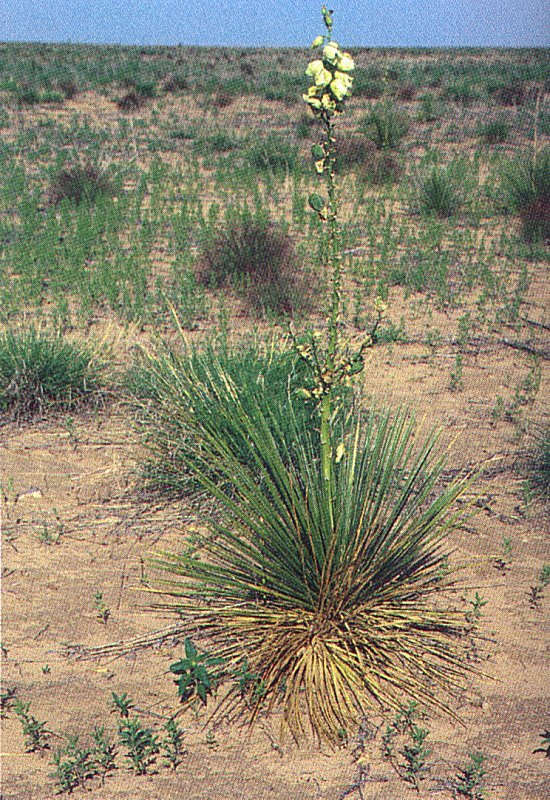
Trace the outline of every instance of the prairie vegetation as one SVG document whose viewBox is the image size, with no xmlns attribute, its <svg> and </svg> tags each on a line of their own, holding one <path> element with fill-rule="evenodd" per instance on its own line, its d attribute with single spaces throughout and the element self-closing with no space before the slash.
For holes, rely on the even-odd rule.
<svg viewBox="0 0 550 800">
<path fill-rule="evenodd" d="M 543 669 L 549 581 L 548 548 L 547 281 L 550 200 L 546 50 L 350 50 L 355 65 L 353 90 L 335 124 L 339 278 L 332 273 L 336 250 L 319 189 L 323 119 L 305 108 L 307 52 L 300 50 L 2 44 L 0 48 L 0 463 L 5 621 L 2 644 L 6 798 L 47 800 L 55 792 L 118 798 L 264 798 L 424 797 L 536 800 L 548 779 Z M 327 311 L 342 351 L 325 344 Z M 242 719 L 255 722 L 243 757 Z M 310 744 L 311 730 L 334 749 Z M 177 616 L 158 622 L 169 604 Z"/>
</svg>

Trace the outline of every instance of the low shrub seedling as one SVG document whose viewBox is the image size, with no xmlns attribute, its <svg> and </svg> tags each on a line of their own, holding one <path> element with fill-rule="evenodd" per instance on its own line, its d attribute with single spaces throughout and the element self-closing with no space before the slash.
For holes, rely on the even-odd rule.
<svg viewBox="0 0 550 800">
<path fill-rule="evenodd" d="M 184 737 L 184 731 L 180 728 L 176 718 L 170 718 L 163 727 L 165 734 L 164 738 L 160 744 L 160 748 L 163 752 L 166 763 L 171 769 L 176 770 L 181 761 L 185 751 L 183 743 Z"/>
<path fill-rule="evenodd" d="M 68 744 L 56 750 L 53 755 L 53 764 L 57 768 L 51 774 L 60 792 L 71 792 L 75 788 L 83 784 L 90 778 L 94 777 L 97 773 L 91 747 L 83 747 L 79 745 L 79 736 L 68 736 Z"/>
<path fill-rule="evenodd" d="M 156 755 L 158 754 L 160 745 L 152 729 L 144 727 L 138 717 L 123 717 L 119 722 L 119 727 L 118 732 L 120 744 L 127 749 L 125 755 L 130 765 L 130 768 L 140 775 L 146 774 L 148 767 L 154 763 Z"/>
<path fill-rule="evenodd" d="M 51 732 L 46 727 L 47 722 L 39 722 L 30 712 L 31 701 L 25 702 L 16 698 L 13 708 L 15 713 L 21 722 L 24 739 L 25 752 L 31 752 L 44 750 L 49 748 L 49 744 L 48 740 Z"/>
<path fill-rule="evenodd" d="M 454 785 L 454 792 L 461 797 L 465 797 L 471 800 L 482 800 L 486 797 L 485 790 L 483 785 L 486 772 L 485 764 L 486 760 L 485 756 L 480 752 L 476 752 L 469 754 L 470 761 L 464 768 L 460 769 Z"/>
<path fill-rule="evenodd" d="M 222 665 L 224 659 L 211 656 L 207 652 L 199 653 L 190 638 L 186 638 L 184 642 L 185 657 L 170 666 L 170 671 L 179 676 L 176 682 L 178 689 L 178 694 L 182 702 L 188 701 L 197 696 L 203 705 L 207 705 L 207 698 L 214 690 L 217 678 L 216 673 L 210 671 L 211 667 Z"/>
</svg>

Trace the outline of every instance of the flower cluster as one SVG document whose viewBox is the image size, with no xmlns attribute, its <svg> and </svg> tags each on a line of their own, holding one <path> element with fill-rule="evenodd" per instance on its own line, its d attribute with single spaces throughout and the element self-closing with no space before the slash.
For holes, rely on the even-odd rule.
<svg viewBox="0 0 550 800">
<path fill-rule="evenodd" d="M 329 40 L 325 45 L 326 36 L 319 36 L 313 41 L 312 48 L 323 46 L 322 57 L 309 63 L 305 74 L 313 79 L 314 83 L 303 96 L 305 100 L 315 113 L 324 113 L 330 115 L 341 112 L 343 102 L 352 87 L 353 79 L 349 73 L 354 70 L 354 63 L 349 53 L 342 52 L 335 41 Z"/>
</svg>

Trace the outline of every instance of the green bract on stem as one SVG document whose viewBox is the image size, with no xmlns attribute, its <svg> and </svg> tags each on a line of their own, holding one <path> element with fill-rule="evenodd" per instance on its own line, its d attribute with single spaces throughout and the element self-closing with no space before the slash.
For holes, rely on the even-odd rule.
<svg viewBox="0 0 550 800">
<path fill-rule="evenodd" d="M 356 68 L 350 53 L 342 52 L 337 42 L 332 39 L 332 12 L 323 5 L 322 14 L 327 33 L 319 36 L 312 42 L 312 48 L 322 48 L 321 57 L 309 63 L 305 74 L 314 81 L 303 98 L 323 126 L 323 142 L 311 146 L 316 172 L 325 181 L 326 197 L 314 192 L 309 197 L 309 204 L 328 228 L 328 266 L 331 271 L 331 290 L 327 321 L 326 342 L 322 356 L 313 334 L 305 344 L 296 345 L 300 355 L 313 366 L 316 386 L 308 393 L 319 401 L 320 409 L 320 436 L 322 473 L 328 496 L 332 520 L 333 466 L 335 455 L 331 426 L 334 397 L 336 389 L 362 370 L 364 350 L 372 344 L 375 330 L 385 312 L 385 305 L 378 301 L 376 305 L 377 317 L 374 327 L 358 349 L 353 352 L 341 340 L 341 319 L 343 266 L 338 215 L 338 199 L 335 173 L 336 155 L 335 118 L 343 111 L 345 100 L 352 88 L 354 78 L 349 74 Z"/>
</svg>

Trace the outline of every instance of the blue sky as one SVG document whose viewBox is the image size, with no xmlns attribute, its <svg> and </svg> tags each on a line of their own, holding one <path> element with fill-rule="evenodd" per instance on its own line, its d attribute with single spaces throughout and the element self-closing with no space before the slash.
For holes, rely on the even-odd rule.
<svg viewBox="0 0 550 800">
<path fill-rule="evenodd" d="M 270 46 L 304 46 L 321 30 L 320 13 L 321 2 L 317 0 L 0 0 L 0 41 L 86 42 L 97 43 Z M 550 46 L 550 5 L 547 0 L 334 0 L 336 39 L 348 46 Z"/>
</svg>

